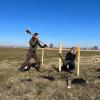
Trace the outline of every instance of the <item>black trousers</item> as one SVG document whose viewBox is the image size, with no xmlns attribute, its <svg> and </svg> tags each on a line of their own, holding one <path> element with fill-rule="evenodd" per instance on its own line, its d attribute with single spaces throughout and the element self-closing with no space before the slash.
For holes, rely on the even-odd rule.
<svg viewBox="0 0 100 100">
<path fill-rule="evenodd" d="M 61 70 L 68 70 L 66 71 L 70 70 L 74 70 L 75 68 L 75 63 L 73 62 L 71 63 L 66 63 L 66 65 L 63 65 L 61 68 Z M 67 64 L 69 67 L 70 68 L 67 68 Z"/>
</svg>

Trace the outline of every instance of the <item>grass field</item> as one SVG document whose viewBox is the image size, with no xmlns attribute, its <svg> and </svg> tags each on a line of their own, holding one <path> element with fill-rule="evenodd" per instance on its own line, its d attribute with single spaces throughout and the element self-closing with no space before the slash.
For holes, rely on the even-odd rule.
<svg viewBox="0 0 100 100">
<path fill-rule="evenodd" d="M 100 52 L 92 51 L 81 51 L 80 71 L 80 78 L 82 78 L 87 81 L 92 82 L 85 85 L 76 84 L 72 84 L 72 88 L 70 89 L 67 88 L 67 77 L 70 76 L 72 80 L 76 78 L 77 78 L 76 73 L 71 74 L 67 72 L 59 72 L 54 68 L 58 68 L 58 56 L 57 52 L 59 51 L 46 51 L 45 49 L 44 60 L 44 64 L 41 69 L 40 72 L 38 72 L 33 68 L 32 68 L 28 71 L 24 72 L 20 72 L 18 69 L 20 66 L 24 61 L 27 53 L 27 49 L 11 48 L 0 48 L 0 100 L 100 100 L 100 78 L 97 77 L 97 74 L 95 70 L 96 67 L 100 67 Z M 41 50 L 38 50 L 38 53 L 41 60 Z M 63 58 L 66 53 L 66 51 L 63 51 Z M 77 68 L 77 58 L 76 60 L 76 70 Z M 34 60 L 31 60 L 31 62 L 34 62 Z"/>
</svg>

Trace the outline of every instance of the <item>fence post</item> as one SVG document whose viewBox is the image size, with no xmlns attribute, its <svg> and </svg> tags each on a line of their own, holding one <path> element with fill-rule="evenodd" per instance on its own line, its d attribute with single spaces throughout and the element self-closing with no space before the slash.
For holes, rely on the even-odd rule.
<svg viewBox="0 0 100 100">
<path fill-rule="evenodd" d="M 44 48 L 42 48 L 42 66 L 44 63 Z"/>
<path fill-rule="evenodd" d="M 62 54 L 62 46 L 60 41 L 59 46 L 59 53 Z M 61 58 L 59 56 L 59 71 L 61 71 Z"/>
<path fill-rule="evenodd" d="M 78 47 L 78 57 L 77 68 L 77 75 L 79 78 L 79 74 L 80 62 L 80 47 Z"/>
</svg>

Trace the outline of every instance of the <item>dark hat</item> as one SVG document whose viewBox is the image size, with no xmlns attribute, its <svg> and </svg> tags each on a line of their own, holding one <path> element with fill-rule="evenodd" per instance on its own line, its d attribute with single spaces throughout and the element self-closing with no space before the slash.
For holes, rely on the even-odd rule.
<svg viewBox="0 0 100 100">
<path fill-rule="evenodd" d="M 75 50 L 76 48 L 77 47 L 72 47 L 71 50 Z"/>
<path fill-rule="evenodd" d="M 72 51 L 76 51 L 76 47 L 73 47 L 69 50 Z"/>
<path fill-rule="evenodd" d="M 38 33 L 34 33 L 34 36 L 40 35 Z"/>
</svg>

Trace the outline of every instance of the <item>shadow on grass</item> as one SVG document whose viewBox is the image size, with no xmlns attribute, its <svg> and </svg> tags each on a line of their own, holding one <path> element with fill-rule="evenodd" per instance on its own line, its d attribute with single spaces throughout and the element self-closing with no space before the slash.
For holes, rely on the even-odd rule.
<svg viewBox="0 0 100 100">
<path fill-rule="evenodd" d="M 56 79 L 52 76 L 39 76 L 42 78 L 46 79 L 50 81 L 54 81 Z"/>
</svg>

